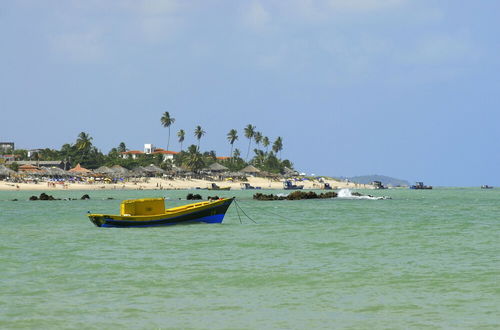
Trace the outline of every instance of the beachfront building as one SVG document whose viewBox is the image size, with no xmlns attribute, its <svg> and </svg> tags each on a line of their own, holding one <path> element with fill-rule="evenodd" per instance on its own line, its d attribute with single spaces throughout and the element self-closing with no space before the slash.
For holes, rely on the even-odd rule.
<svg viewBox="0 0 500 330">
<path fill-rule="evenodd" d="M 35 156 L 35 154 L 41 153 L 42 149 L 29 149 L 31 150 L 27 150 L 27 154 L 28 158 L 31 158 Z"/>
<path fill-rule="evenodd" d="M 154 152 L 155 150 L 155 148 L 153 144 L 144 144 L 144 154 L 150 154 Z"/>
<path fill-rule="evenodd" d="M 170 151 L 159 148 L 150 154 L 156 155 L 161 154 L 162 156 L 162 161 L 164 162 L 167 160 L 173 160 L 174 156 L 174 155 L 178 154 L 178 152 Z"/>
<path fill-rule="evenodd" d="M 11 162 L 15 161 L 16 157 L 14 154 L 7 154 L 5 155 L 0 155 L 0 163 Z"/>
<path fill-rule="evenodd" d="M 143 155 L 156 155 L 161 154 L 163 159 L 161 160 L 164 161 L 169 160 L 173 160 L 174 155 L 178 153 L 173 151 L 165 150 L 161 148 L 157 148 L 152 144 L 144 144 L 144 151 L 137 150 L 133 150 L 122 152 L 121 155 L 122 158 L 126 159 L 130 158 L 135 159 L 142 156 Z"/>
<path fill-rule="evenodd" d="M 13 150 L 15 149 L 15 145 L 14 142 L 0 142 L 0 152 L 14 151 Z"/>
<path fill-rule="evenodd" d="M 128 151 L 122 152 L 121 155 L 123 159 L 127 159 L 129 158 L 136 159 L 142 155 L 144 154 L 144 152 L 137 150 L 130 150 Z"/>
</svg>

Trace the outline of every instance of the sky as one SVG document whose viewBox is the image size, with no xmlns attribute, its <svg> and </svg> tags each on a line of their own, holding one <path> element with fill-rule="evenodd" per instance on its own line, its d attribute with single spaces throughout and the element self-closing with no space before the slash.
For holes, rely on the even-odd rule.
<svg viewBox="0 0 500 330">
<path fill-rule="evenodd" d="M 194 130 L 198 124 L 207 132 L 201 141 L 201 150 L 215 150 L 218 156 L 227 156 L 231 149 L 225 135 L 233 128 L 240 134 L 235 146 L 245 155 L 248 143 L 242 129 L 250 123 L 272 140 L 281 135 L 283 139 L 282 157 L 291 160 L 299 171 L 317 175 L 346 176 L 381 174 L 437 186 L 457 186 L 500 185 L 500 155 L 498 151 L 500 114 L 500 1 L 430 0 L 190 0 L 99 0 L 69 1 L 5 0 L 0 2 L 0 141 L 14 141 L 17 148 L 59 148 L 66 143 L 73 143 L 81 131 L 91 134 L 94 144 L 105 153 L 123 141 L 131 149 L 142 149 L 146 142 L 165 149 L 169 131 L 160 124 L 162 112 L 169 111 L 175 122 L 171 127 L 171 150 L 180 150 L 175 134 L 180 128 L 188 132 L 184 146 L 195 143 Z"/>
</svg>

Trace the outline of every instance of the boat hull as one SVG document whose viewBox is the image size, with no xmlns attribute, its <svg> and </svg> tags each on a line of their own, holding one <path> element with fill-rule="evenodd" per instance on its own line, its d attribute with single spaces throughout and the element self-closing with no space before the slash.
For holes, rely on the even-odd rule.
<svg viewBox="0 0 500 330">
<path fill-rule="evenodd" d="M 233 200 L 232 198 L 214 202 L 198 209 L 194 208 L 190 211 L 179 214 L 168 214 L 152 216 L 145 219 L 141 217 L 143 219 L 136 219 L 132 216 L 129 217 L 113 215 L 95 214 L 90 214 L 89 217 L 92 223 L 99 227 L 117 227 L 121 228 L 134 227 L 148 227 L 165 226 L 181 224 L 200 223 L 222 223 L 225 214 Z"/>
</svg>

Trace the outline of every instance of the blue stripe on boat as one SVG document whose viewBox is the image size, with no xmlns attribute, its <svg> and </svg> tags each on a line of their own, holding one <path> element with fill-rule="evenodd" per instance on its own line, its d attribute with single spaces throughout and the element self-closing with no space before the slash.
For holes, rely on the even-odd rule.
<svg viewBox="0 0 500 330">
<path fill-rule="evenodd" d="M 215 215 L 209 216 L 193 220 L 184 221 L 178 222 L 163 223 L 143 225 L 131 225 L 127 227 L 141 227 L 139 228 L 149 227 L 166 226 L 182 224 L 190 224 L 199 222 L 208 223 L 222 223 L 225 214 L 217 214 Z M 120 220 L 106 219 L 106 223 L 102 224 L 101 228 L 102 227 L 106 227 L 110 228 L 115 227 L 126 227 L 122 225 L 113 225 L 108 222 L 122 222 L 125 220 Z M 156 221 L 161 221 L 166 219 L 161 219 L 159 220 L 153 220 Z M 130 221 L 131 223 L 134 221 Z"/>
</svg>

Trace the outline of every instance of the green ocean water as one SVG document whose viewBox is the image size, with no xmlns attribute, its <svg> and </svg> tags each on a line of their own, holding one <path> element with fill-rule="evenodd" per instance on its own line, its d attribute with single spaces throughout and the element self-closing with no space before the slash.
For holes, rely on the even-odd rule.
<svg viewBox="0 0 500 330">
<path fill-rule="evenodd" d="M 168 197 L 167 206 L 185 205 L 188 191 L 63 191 L 51 192 L 56 198 L 79 197 L 88 192 L 92 200 L 60 201 L 27 201 L 35 192 L 0 192 L 0 329 L 119 329 L 123 328 L 208 329 L 406 329 L 410 328 L 497 329 L 500 325 L 500 189 L 487 190 L 459 189 L 365 191 L 370 194 L 391 196 L 392 200 L 316 200 L 260 202 L 251 200 L 252 191 L 218 192 L 219 196 L 236 196 L 240 206 L 257 224 L 247 219 L 240 213 L 242 224 L 234 206 L 229 209 L 223 224 L 205 224 L 152 228 L 117 229 L 95 227 L 86 216 L 87 211 L 117 214 L 121 199 L 148 197 Z M 204 198 L 211 193 L 201 191 Z"/>
</svg>

